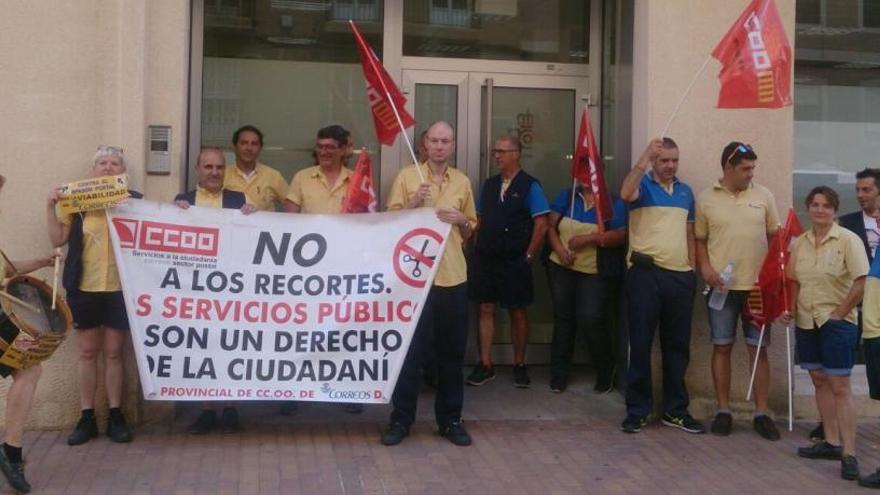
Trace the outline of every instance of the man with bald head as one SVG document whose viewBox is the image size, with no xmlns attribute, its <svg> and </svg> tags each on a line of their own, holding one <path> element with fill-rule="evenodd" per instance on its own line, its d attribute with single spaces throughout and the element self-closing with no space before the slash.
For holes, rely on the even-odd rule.
<svg viewBox="0 0 880 495">
<path fill-rule="evenodd" d="M 249 202 L 246 193 L 224 189 L 224 182 L 226 165 L 224 155 L 220 150 L 213 148 L 206 148 L 200 152 L 195 168 L 197 180 L 197 188 L 186 193 L 182 193 L 176 196 L 174 202 L 179 208 L 187 209 L 191 206 L 214 208 L 238 209 L 245 214 L 250 214 L 257 211 L 257 207 Z M 204 434 L 214 429 L 217 423 L 217 415 L 210 403 L 205 403 L 205 407 L 199 417 L 189 428 L 190 434 Z M 237 409 L 229 404 L 225 404 L 220 419 L 221 428 L 226 433 L 238 432 L 240 428 Z"/>
<path fill-rule="evenodd" d="M 462 425 L 461 416 L 463 401 L 463 363 L 468 331 L 467 268 L 462 244 L 471 234 L 477 222 L 474 198 L 468 177 L 453 167 L 450 161 L 455 149 L 454 129 L 447 123 L 440 121 L 430 126 L 425 137 L 427 161 L 401 169 L 390 190 L 387 206 L 389 210 L 429 207 L 435 210 L 438 218 L 452 226 L 444 251 L 441 255 L 434 282 L 425 303 L 402 368 L 392 398 L 393 408 L 389 427 L 382 435 L 381 442 L 388 446 L 398 444 L 408 435 L 415 418 L 420 382 L 420 364 L 425 353 L 435 354 L 438 384 L 435 400 L 435 417 L 440 434 L 455 445 L 464 446 L 471 444 L 471 438 Z"/>
</svg>

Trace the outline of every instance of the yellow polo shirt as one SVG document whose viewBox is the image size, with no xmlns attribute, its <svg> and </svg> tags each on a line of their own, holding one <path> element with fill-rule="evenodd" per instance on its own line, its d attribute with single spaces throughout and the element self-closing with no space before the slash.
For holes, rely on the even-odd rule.
<svg viewBox="0 0 880 495">
<path fill-rule="evenodd" d="M 223 193 L 222 188 L 218 193 L 213 193 L 198 185 L 196 191 L 195 204 L 196 206 L 212 208 L 222 208 Z"/>
<path fill-rule="evenodd" d="M 286 199 L 300 206 L 302 213 L 329 214 L 336 214 L 342 212 L 342 205 L 348 186 L 350 178 L 353 173 L 351 169 L 343 166 L 332 188 L 328 184 L 327 180 L 320 166 L 312 166 L 296 173 L 290 184 Z"/>
<path fill-rule="evenodd" d="M 731 288 L 735 290 L 752 290 L 757 280 L 757 276 L 768 249 L 767 236 L 775 233 L 779 222 L 774 197 L 767 188 L 753 183 L 748 189 L 734 194 L 718 184 L 704 190 L 696 198 L 696 215 L 694 229 L 696 239 L 707 241 L 707 248 L 711 267 L 720 273 L 730 260 L 734 262 L 733 284 Z"/>
<path fill-rule="evenodd" d="M 866 280 L 862 308 L 862 335 L 863 339 L 868 339 L 880 337 L 880 278 L 873 273 L 880 271 L 875 269 L 874 265 L 879 265 L 876 262 L 879 258 L 875 258 L 871 271 Z"/>
<path fill-rule="evenodd" d="M 792 253 L 792 265 L 788 277 L 799 282 L 800 288 L 796 308 L 796 325 L 803 329 L 811 329 L 821 327 L 829 318 L 830 314 L 846 297 L 855 280 L 868 274 L 869 265 L 862 241 L 857 235 L 841 227 L 835 223 L 819 246 L 815 247 L 815 236 L 811 228 L 796 240 Z M 857 312 L 855 308 L 844 318 L 851 323 L 857 324 Z"/>
<path fill-rule="evenodd" d="M 675 178 L 669 188 L 654 180 L 652 171 L 643 176 L 639 186 L 639 197 L 630 204 L 629 225 L 629 252 L 627 256 L 627 264 L 633 251 L 651 256 L 656 266 L 666 270 L 683 272 L 693 270 L 689 263 L 688 252 L 687 224 L 694 221 L 694 195 L 689 186 Z"/>
<path fill-rule="evenodd" d="M 122 290 L 111 240 L 105 210 L 94 210 L 83 213 L 77 213 L 58 216 L 60 222 L 68 226 L 72 223 L 74 214 L 83 215 L 82 229 L 83 227 L 82 274 L 79 289 L 85 292 L 110 292 Z"/>
<path fill-rule="evenodd" d="M 467 218 L 471 229 L 475 228 L 477 221 L 475 203 L 470 182 L 466 175 L 454 168 L 447 167 L 442 183 L 438 185 L 430 180 L 431 172 L 427 164 L 420 164 L 423 175 L 431 184 L 431 198 L 425 201 L 424 206 L 435 208 L 453 208 L 463 213 Z M 453 225 L 437 270 L 434 285 L 442 287 L 456 286 L 467 281 L 467 269 L 463 249 L 463 241 L 459 228 Z M 390 210 L 403 209 L 422 183 L 415 164 L 401 170 L 395 179 L 390 191 L 386 206 Z"/>
<path fill-rule="evenodd" d="M 261 211 L 274 211 L 276 203 L 281 203 L 286 195 L 288 187 L 287 182 L 277 170 L 258 162 L 253 172 L 248 177 L 234 164 L 226 170 L 223 188 L 245 193 L 248 199 Z"/>
</svg>

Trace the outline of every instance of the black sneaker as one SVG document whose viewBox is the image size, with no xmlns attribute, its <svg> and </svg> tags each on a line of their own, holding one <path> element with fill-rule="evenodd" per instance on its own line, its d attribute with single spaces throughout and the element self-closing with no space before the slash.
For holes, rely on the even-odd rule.
<svg viewBox="0 0 880 495">
<path fill-rule="evenodd" d="M 232 407 L 225 407 L 221 413 L 220 424 L 223 433 L 237 433 L 241 431 L 238 413 L 236 408 Z"/>
<path fill-rule="evenodd" d="M 190 434 L 196 435 L 205 434 L 209 432 L 215 428 L 217 423 L 217 415 L 215 410 L 203 410 L 195 421 L 190 425 L 188 430 Z"/>
<path fill-rule="evenodd" d="M 804 447 L 798 448 L 797 453 L 800 457 L 815 459 L 819 459 L 840 460 L 842 456 L 842 450 L 840 446 L 834 446 L 823 440 L 808 447 Z"/>
<path fill-rule="evenodd" d="M 631 414 L 628 414 L 622 423 L 620 428 L 622 432 L 629 433 L 637 433 L 641 431 L 643 427 L 647 424 L 647 417 L 642 417 Z"/>
<path fill-rule="evenodd" d="M 514 385 L 518 388 L 528 388 L 530 385 L 530 378 L 528 374 L 527 368 L 525 364 L 514 365 L 513 369 Z"/>
<path fill-rule="evenodd" d="M 599 394 L 603 394 L 610 393 L 614 389 L 614 385 L 615 371 L 611 370 L 612 371 L 600 372 L 597 375 L 596 381 L 594 385 L 594 392 Z"/>
<path fill-rule="evenodd" d="M 845 480 L 850 480 L 850 481 L 859 479 L 859 471 L 858 462 L 855 456 L 851 455 L 845 455 L 841 461 L 841 478 Z"/>
<path fill-rule="evenodd" d="M 551 377 L 550 384 L 550 388 L 552 392 L 556 393 L 560 393 L 564 392 L 567 387 L 567 379 L 564 377 L 553 376 L 555 377 Z"/>
<path fill-rule="evenodd" d="M 662 423 L 667 426 L 678 428 L 689 433 L 701 434 L 706 432 L 703 424 L 697 421 L 688 414 L 685 414 L 681 416 L 675 416 L 669 413 L 664 413 L 662 419 Z"/>
<path fill-rule="evenodd" d="M 444 427 L 440 427 L 438 432 L 441 436 L 447 438 L 452 444 L 459 446 L 469 446 L 473 441 L 462 425 L 461 421 L 453 421 Z"/>
<path fill-rule="evenodd" d="M 780 440 L 781 436 L 773 420 L 769 416 L 761 414 L 753 419 L 753 429 L 762 437 L 771 441 L 776 441 Z"/>
<path fill-rule="evenodd" d="M 106 434 L 113 442 L 120 443 L 127 443 L 132 441 L 133 436 L 127 425 L 123 415 L 119 414 L 118 416 L 111 415 L 108 418 L 108 424 Z"/>
<path fill-rule="evenodd" d="M 384 431 L 381 437 L 381 443 L 386 446 L 393 446 L 402 442 L 409 434 L 409 428 L 400 423 L 394 422 L 389 425 L 388 429 Z"/>
<path fill-rule="evenodd" d="M 714 418 L 710 428 L 711 433 L 720 436 L 726 436 L 730 435 L 732 428 L 732 414 L 725 412 L 718 412 Z"/>
<path fill-rule="evenodd" d="M 865 477 L 860 477 L 858 481 L 859 486 L 871 488 L 880 489 L 880 469 L 871 474 Z"/>
<path fill-rule="evenodd" d="M 490 381 L 495 378 L 496 374 L 493 368 L 486 368 L 480 364 L 476 366 L 467 378 L 466 383 L 472 386 L 480 386 Z"/>
<path fill-rule="evenodd" d="M 24 475 L 23 462 L 12 463 L 7 457 L 1 444 L 0 446 L 0 471 L 2 471 L 10 486 L 19 493 L 26 493 L 30 492 L 31 488 Z"/>
<path fill-rule="evenodd" d="M 809 434 L 809 439 L 813 442 L 820 442 L 825 440 L 825 435 L 824 430 L 823 423 L 820 422 Z"/>
<path fill-rule="evenodd" d="M 288 401 L 281 404 L 280 409 L 280 415 L 287 416 L 291 415 L 298 410 L 298 405 L 296 401 Z"/>
<path fill-rule="evenodd" d="M 87 418 L 81 417 L 75 428 L 68 437 L 67 440 L 68 445 L 73 446 L 83 444 L 98 436 L 98 430 L 96 420 L 94 417 Z"/>
</svg>

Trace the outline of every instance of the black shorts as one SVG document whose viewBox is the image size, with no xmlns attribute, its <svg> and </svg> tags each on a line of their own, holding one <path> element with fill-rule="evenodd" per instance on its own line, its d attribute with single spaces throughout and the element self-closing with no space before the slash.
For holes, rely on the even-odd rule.
<svg viewBox="0 0 880 495">
<path fill-rule="evenodd" d="M 468 267 L 468 295 L 471 300 L 480 303 L 496 303 L 506 309 L 514 309 L 523 308 L 531 305 L 534 299 L 532 273 L 530 263 L 526 260 L 525 255 L 515 259 L 505 259 L 475 252 Z"/>
<path fill-rule="evenodd" d="M 869 395 L 871 399 L 880 400 L 880 337 L 863 340 L 863 344 L 866 369 L 866 376 L 869 387 Z"/>
<path fill-rule="evenodd" d="M 119 330 L 128 331 L 130 328 L 122 291 L 106 292 L 91 292 L 78 291 L 68 294 L 67 298 L 74 320 L 74 327 L 78 329 L 90 329 L 102 326 L 107 326 Z"/>
</svg>

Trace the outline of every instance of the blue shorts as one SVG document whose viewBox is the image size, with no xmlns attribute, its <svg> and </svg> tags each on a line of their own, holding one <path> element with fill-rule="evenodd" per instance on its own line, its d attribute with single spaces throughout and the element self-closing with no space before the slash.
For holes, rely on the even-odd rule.
<svg viewBox="0 0 880 495">
<path fill-rule="evenodd" d="M 858 327 L 854 324 L 844 320 L 829 320 L 818 329 L 808 329 L 796 328 L 796 350 L 801 368 L 809 371 L 820 370 L 831 376 L 849 376 L 854 365 L 855 353 L 855 347 L 858 331 Z"/>
<path fill-rule="evenodd" d="M 736 335 L 737 323 L 741 321 L 746 343 L 751 346 L 757 347 L 760 337 L 760 329 L 750 321 L 743 317 L 743 309 L 747 302 L 750 291 L 744 290 L 730 290 L 725 301 L 725 305 L 720 311 L 708 307 L 708 301 L 711 296 L 711 291 L 706 295 L 708 317 L 712 344 L 721 346 L 734 344 Z M 769 328 L 765 328 L 764 336 L 760 346 L 767 347 L 770 342 L 770 335 Z"/>
</svg>

